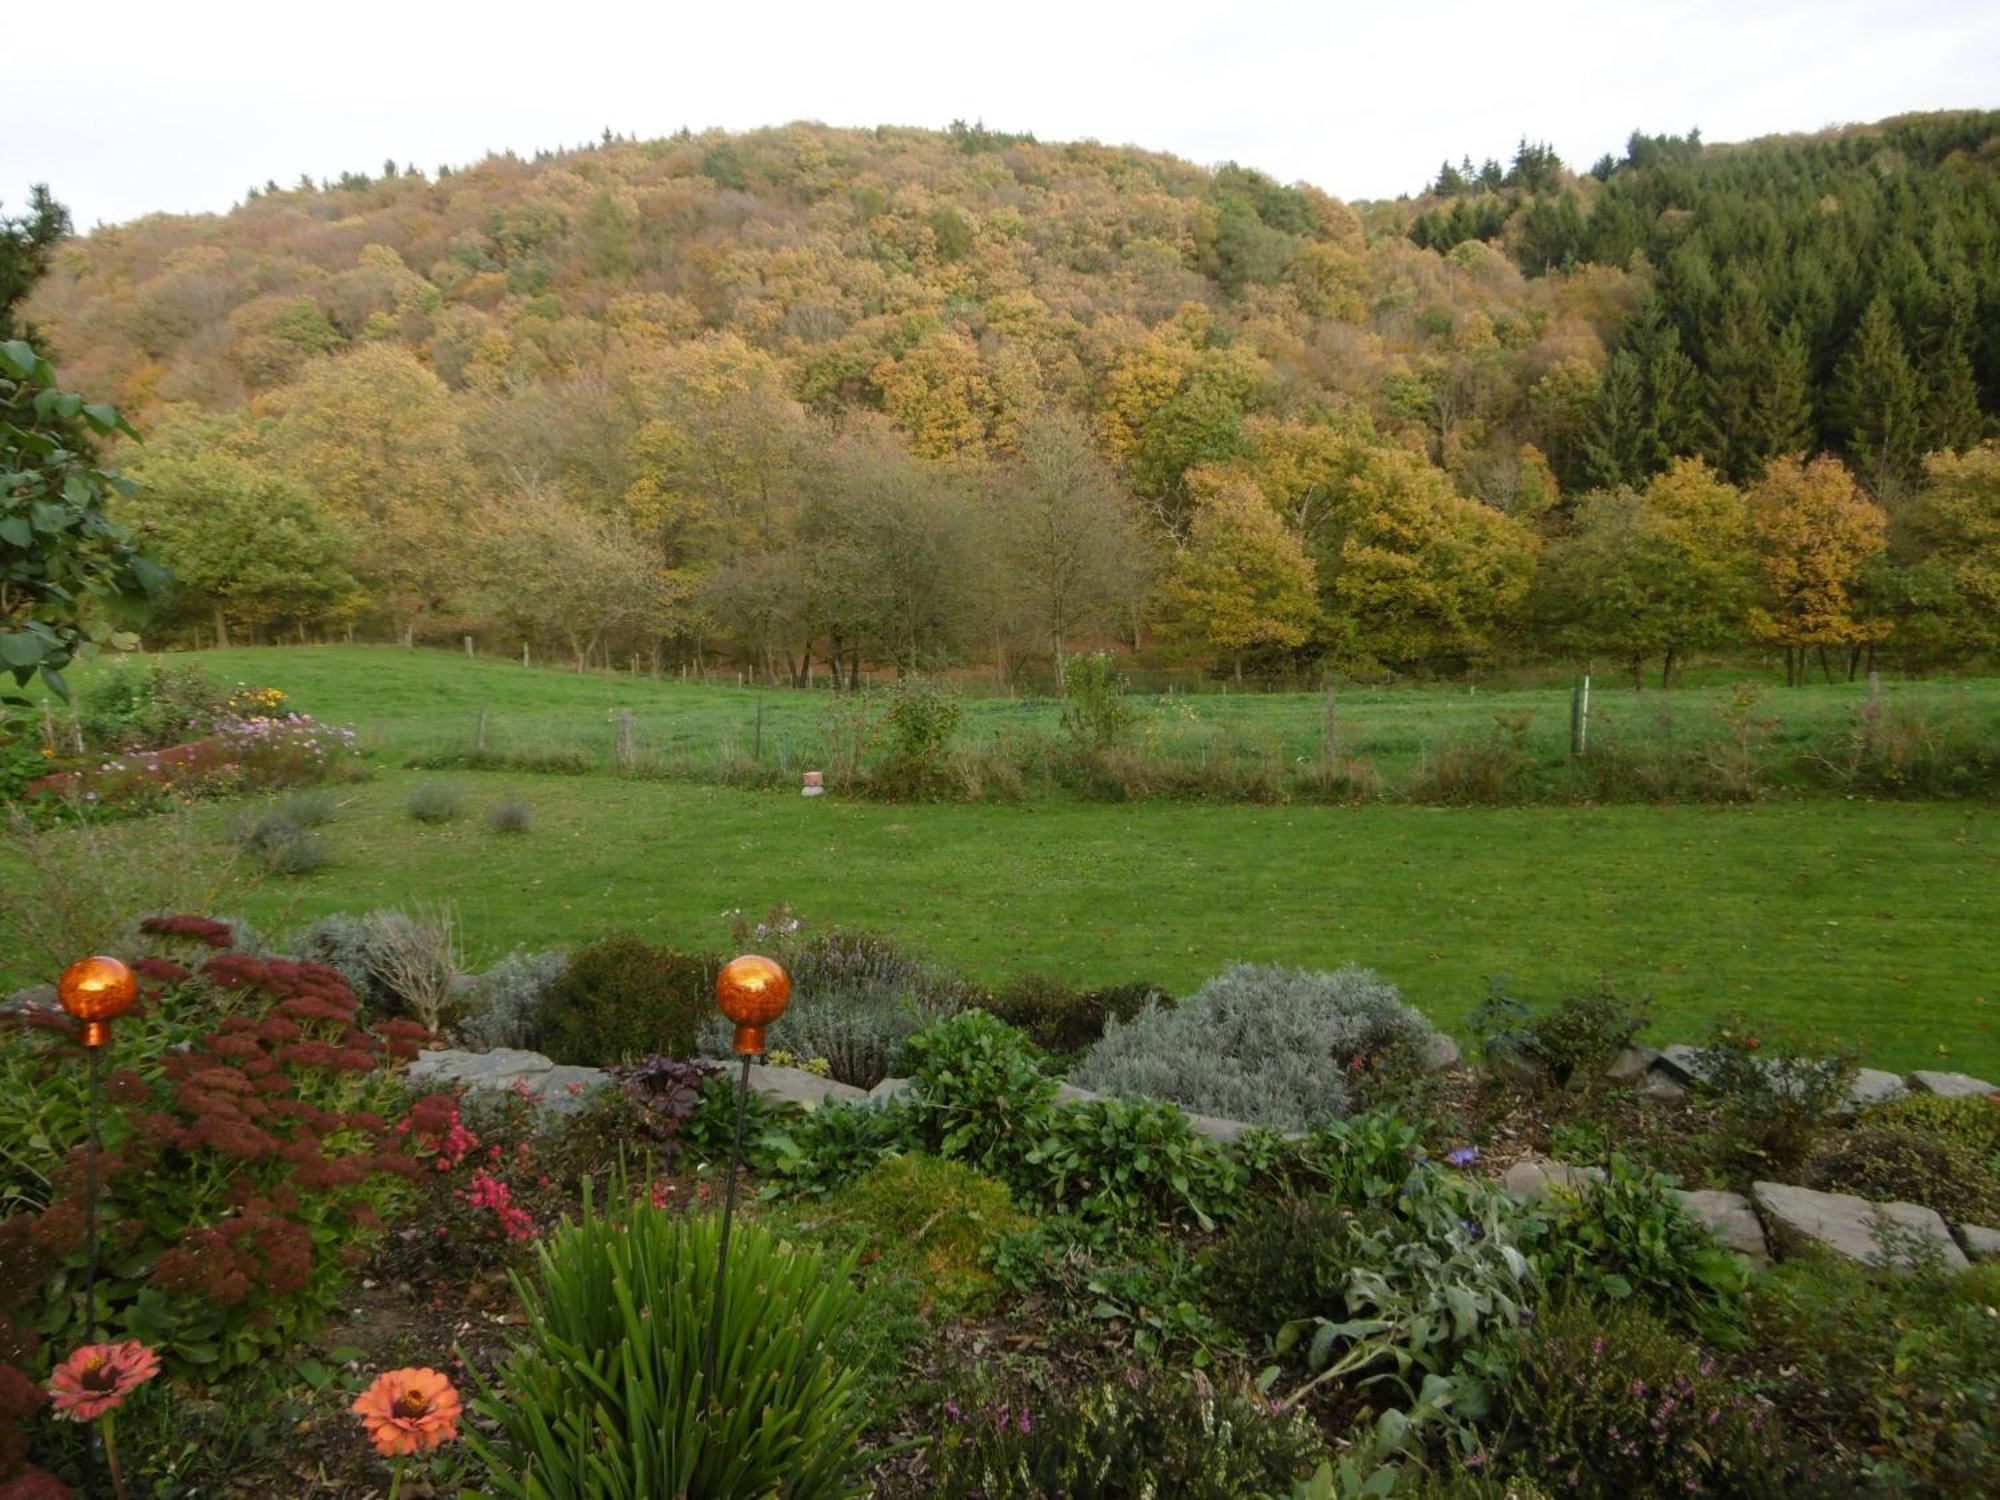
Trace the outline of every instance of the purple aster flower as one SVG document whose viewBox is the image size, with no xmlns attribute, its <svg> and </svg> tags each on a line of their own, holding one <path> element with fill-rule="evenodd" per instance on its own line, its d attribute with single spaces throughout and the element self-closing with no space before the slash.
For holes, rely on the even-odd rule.
<svg viewBox="0 0 2000 1500">
<path fill-rule="evenodd" d="M 1479 1148 L 1475 1145 L 1466 1145 L 1454 1149 L 1446 1154 L 1445 1160 L 1452 1166 L 1461 1168 L 1469 1166 L 1478 1161 L 1480 1155 Z"/>
</svg>

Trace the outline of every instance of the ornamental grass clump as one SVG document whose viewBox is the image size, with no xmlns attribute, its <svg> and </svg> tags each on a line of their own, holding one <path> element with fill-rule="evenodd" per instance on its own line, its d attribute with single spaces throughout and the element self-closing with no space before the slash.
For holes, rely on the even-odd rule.
<svg viewBox="0 0 2000 1500">
<path fill-rule="evenodd" d="M 1395 987 L 1366 969 L 1350 967 L 1331 974 L 1290 970 L 1273 965 L 1234 964 L 1171 1010 L 1152 1005 L 1122 1024 L 1113 1019 L 1073 1076 L 1077 1084 L 1095 1091 L 1170 1101 L 1194 1112 L 1280 1128 L 1304 1129 L 1347 1115 L 1380 1076 L 1407 1066 L 1431 1030 L 1423 1018 L 1401 1001 Z"/>
<path fill-rule="evenodd" d="M 493 1385 L 472 1404 L 483 1425 L 468 1432 L 468 1446 L 489 1472 L 479 1500 L 643 1500 L 666 1495 L 702 1496 L 704 1500 L 844 1500 L 869 1493 L 860 1436 L 869 1419 L 858 1374 L 833 1355 L 862 1312 L 852 1266 L 788 1244 L 752 1223 L 734 1226 L 713 1388 L 704 1402 L 703 1369 L 716 1291 L 720 1225 L 711 1217 L 678 1216 L 638 1197 L 599 1208 L 587 1190 L 582 1213 L 539 1247 L 534 1275 L 514 1277 L 528 1328 Z"/>
</svg>

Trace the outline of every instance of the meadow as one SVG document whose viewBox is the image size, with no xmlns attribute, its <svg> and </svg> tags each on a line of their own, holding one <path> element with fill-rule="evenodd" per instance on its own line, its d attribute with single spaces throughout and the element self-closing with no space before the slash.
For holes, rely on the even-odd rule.
<svg viewBox="0 0 2000 1500">
<path fill-rule="evenodd" d="M 1460 1026 L 1496 977 L 1540 1000 L 1606 979 L 1624 992 L 1652 996 L 1656 1039 L 1689 1039 L 1727 1012 L 1855 1042 L 1881 1067 L 1942 1065 L 1990 1075 L 2000 1064 L 1991 981 L 2000 968 L 2000 820 L 1990 804 L 1782 798 L 1741 805 L 1476 808 L 1026 801 L 1008 804 L 902 805 L 650 778 L 404 769 L 403 760 L 479 711 L 523 734 L 613 734 L 611 718 L 625 704 L 655 733 L 693 744 L 735 731 L 762 697 L 767 738 L 808 730 L 825 703 L 815 695 L 597 677 L 389 648 L 298 648 L 194 656 L 219 680 L 278 684 L 300 709 L 359 727 L 381 770 L 372 780 L 342 788 L 324 869 L 249 885 L 234 901 L 259 926 L 283 931 L 327 913 L 441 898 L 456 903 L 475 967 L 518 947 L 567 947 L 622 928 L 710 950 L 727 945 L 731 910 L 757 917 L 782 902 L 812 921 L 881 928 L 989 983 L 1035 971 L 1093 984 L 1145 979 L 1184 993 L 1232 958 L 1377 967 L 1444 1026 Z M 1566 722 L 1567 694 L 1531 688 L 1505 692 L 1369 689 L 1343 695 L 1343 714 L 1383 754 L 1473 725 L 1498 702 Z M 1197 711 L 1242 732 L 1311 735 L 1317 695 L 1189 699 Z M 1786 717 L 1836 723 L 1862 690 L 1843 685 L 1772 694 Z M 969 733 L 1057 712 L 1048 702 L 970 701 Z M 465 814 L 435 825 L 408 817 L 409 793 L 432 783 L 457 789 Z M 170 862 L 167 824 L 117 825 L 127 858 Z M 1992 711 L 1993 682 L 1885 685 Z M 1721 684 L 1647 695 L 1691 716 L 1732 690 Z M 241 808 L 199 807 L 191 826 L 221 846 Z M 515 799 L 532 811 L 525 834 L 492 832 L 485 811 Z"/>
</svg>

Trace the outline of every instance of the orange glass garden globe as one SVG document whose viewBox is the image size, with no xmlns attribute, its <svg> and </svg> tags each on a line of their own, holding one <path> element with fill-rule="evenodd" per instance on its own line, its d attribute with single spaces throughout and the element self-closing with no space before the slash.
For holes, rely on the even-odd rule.
<svg viewBox="0 0 2000 1500">
<path fill-rule="evenodd" d="M 58 983 L 58 997 L 65 1012 L 83 1023 L 81 1042 L 86 1047 L 102 1047 L 110 1038 L 110 1021 L 127 1012 L 137 998 L 136 982 L 129 968 L 117 958 L 99 955 L 79 960 L 64 971 Z"/>
<path fill-rule="evenodd" d="M 765 1029 L 782 1015 L 789 1002 L 790 980 L 784 968 L 774 960 L 753 954 L 736 957 L 724 965 L 718 976 L 716 988 L 719 1006 L 724 1016 L 735 1024 L 734 1050 L 739 1054 L 760 1055 L 766 1052 Z"/>
</svg>

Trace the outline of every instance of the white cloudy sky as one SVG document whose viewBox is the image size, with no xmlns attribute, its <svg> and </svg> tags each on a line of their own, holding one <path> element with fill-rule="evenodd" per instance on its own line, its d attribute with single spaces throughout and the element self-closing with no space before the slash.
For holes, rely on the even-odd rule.
<svg viewBox="0 0 2000 1500">
<path fill-rule="evenodd" d="M 2000 4 L 1993 0 L 1432 0 L 1428 3 L 1279 0 L 948 4 L 935 0 L 854 0 L 846 5 L 609 0 L 564 4 L 261 0 L 100 0 L 88 6 L 28 5 L 9 21 L 0 148 L 0 199 L 17 207 L 29 182 L 48 180 L 82 228 L 154 211 L 225 210 L 250 183 L 378 169 L 385 157 L 434 166 L 594 138 L 604 126 L 649 137 L 684 126 L 742 128 L 797 119 L 938 126 L 961 117 L 1054 140 L 1086 137 L 1163 149 L 1207 164 L 1232 159 L 1354 199 L 1416 190 L 1444 157 L 1506 155 L 1522 133 L 1550 140 L 1566 159 L 1586 165 L 1639 127 L 1730 140 L 1922 109 L 2000 106 Z"/>
</svg>

